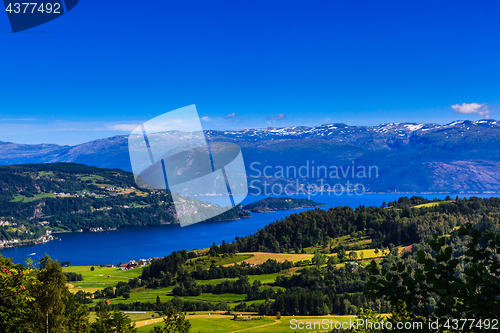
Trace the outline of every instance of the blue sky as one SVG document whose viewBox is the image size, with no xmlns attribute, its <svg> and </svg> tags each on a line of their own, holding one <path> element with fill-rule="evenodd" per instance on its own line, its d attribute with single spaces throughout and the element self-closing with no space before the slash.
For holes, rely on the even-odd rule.
<svg viewBox="0 0 500 333">
<path fill-rule="evenodd" d="M 500 118 L 500 42 L 499 1 L 468 2 L 458 1 L 303 1 L 244 1 L 107 0 L 103 1 L 82 1 L 68 14 L 36 28 L 12 34 L 6 13 L 0 15 L 0 118 L 3 125 L 0 140 L 21 143 L 44 143 L 75 144 L 109 136 L 128 134 L 132 126 L 168 111 L 195 103 L 204 128 L 233 129 L 274 126 L 316 125 L 325 123 L 342 122 L 352 125 L 375 125 L 388 122 L 422 122 L 445 123 L 460 119 Z"/>
</svg>

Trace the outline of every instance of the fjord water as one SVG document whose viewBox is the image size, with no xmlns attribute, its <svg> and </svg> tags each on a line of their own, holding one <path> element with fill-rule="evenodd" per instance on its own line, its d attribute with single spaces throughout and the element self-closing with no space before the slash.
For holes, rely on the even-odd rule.
<svg viewBox="0 0 500 333">
<path fill-rule="evenodd" d="M 231 242 L 236 238 L 250 235 L 272 222 L 283 218 L 294 213 L 298 213 L 312 208 L 278 211 L 270 213 L 251 213 L 251 218 L 232 221 L 199 223 L 186 227 L 174 225 L 122 228 L 116 231 L 97 232 L 69 233 L 55 234 L 59 239 L 45 244 L 6 249 L 0 251 L 2 255 L 11 258 L 17 263 L 23 262 L 29 257 L 36 261 L 47 253 L 52 258 L 60 261 L 70 261 L 71 265 L 116 264 L 144 258 L 165 256 L 174 251 L 184 249 L 188 250 L 205 248 L 210 246 L 215 242 L 218 246 L 222 241 Z M 381 206 L 383 202 L 393 201 L 402 196 L 412 197 L 412 194 L 380 194 L 350 195 L 344 194 L 340 196 L 325 193 L 309 197 L 309 199 L 328 205 L 319 209 L 327 209 L 338 206 L 349 206 L 355 208 L 361 205 L 368 206 Z M 430 199 L 436 198 L 443 199 L 448 195 L 452 198 L 466 196 L 463 194 L 415 194 Z M 267 196 L 249 196 L 244 200 L 243 204 L 251 203 L 268 197 Z M 473 194 L 479 197 L 496 197 L 500 194 Z M 289 197 L 300 199 L 308 198 L 307 195 L 294 195 Z"/>
</svg>

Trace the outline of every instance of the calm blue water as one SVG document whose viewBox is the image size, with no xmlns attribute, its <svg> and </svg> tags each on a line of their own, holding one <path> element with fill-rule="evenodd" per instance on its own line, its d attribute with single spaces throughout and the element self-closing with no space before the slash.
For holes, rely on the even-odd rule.
<svg viewBox="0 0 500 333">
<path fill-rule="evenodd" d="M 221 244 L 223 240 L 230 242 L 239 237 L 250 235 L 271 222 L 278 220 L 296 212 L 306 210 L 308 208 L 267 213 L 251 213 L 252 218 L 226 222 L 200 223 L 185 227 L 173 225 L 146 227 L 122 228 L 116 231 L 96 233 L 87 232 L 56 234 L 61 239 L 44 244 L 17 248 L 7 249 L 0 251 L 3 256 L 13 258 L 14 262 L 24 262 L 30 254 L 37 253 L 31 257 L 34 261 L 48 253 L 53 260 L 70 261 L 71 265 L 111 264 L 144 258 L 165 256 L 173 251 L 180 250 L 202 249 L 210 246 L 214 243 Z M 394 201 L 401 196 L 412 196 L 407 194 L 367 194 L 360 196 L 346 194 L 341 196 L 319 194 L 309 198 L 329 206 L 322 209 L 339 206 L 349 206 L 354 208 L 361 205 L 368 206 L 379 206 L 384 202 Z M 437 198 L 444 199 L 448 194 L 418 194 L 429 199 Z M 266 196 L 249 196 L 242 203 L 246 204 L 263 199 Z M 477 194 L 474 196 L 485 197 L 500 196 L 498 194 Z M 294 195 L 293 198 L 307 198 L 307 195 Z M 453 199 L 458 194 L 449 194 Z"/>
</svg>

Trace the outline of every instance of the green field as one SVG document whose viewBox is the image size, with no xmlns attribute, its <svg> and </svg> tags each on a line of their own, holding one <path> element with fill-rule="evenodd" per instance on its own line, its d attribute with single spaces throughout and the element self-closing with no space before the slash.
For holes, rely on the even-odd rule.
<svg viewBox="0 0 500 333">
<path fill-rule="evenodd" d="M 63 272 L 73 272 L 82 274 L 83 281 L 78 281 L 68 282 L 71 291 L 75 293 L 80 290 L 92 293 L 99 289 L 103 289 L 107 287 L 115 287 L 118 282 L 125 281 L 138 276 L 142 273 L 143 267 L 126 271 L 122 271 L 117 268 L 108 268 L 93 266 L 95 271 L 91 271 L 91 266 L 71 266 L 69 267 L 63 267 Z M 130 298 L 126 299 L 120 296 L 120 297 L 109 299 L 112 304 L 127 304 L 135 302 L 155 302 L 158 295 L 163 303 L 175 297 L 171 293 L 174 287 L 174 285 L 166 288 L 150 289 L 142 287 L 134 290 L 130 293 Z M 215 302 L 230 302 L 233 307 L 246 298 L 246 294 L 236 294 L 228 293 L 226 294 L 204 294 L 197 296 L 192 296 L 180 297 L 184 299 L 197 300 Z M 274 274 L 252 275 L 248 276 L 250 284 L 259 279 L 263 285 L 269 284 L 274 282 L 277 276 L 284 275 L 281 273 L 272 273 Z M 199 285 L 208 284 L 217 284 L 227 280 L 238 280 L 235 278 L 220 278 L 222 279 L 204 280 L 198 280 Z M 96 304 L 100 299 L 95 299 L 93 304 Z M 261 289 L 269 288 L 269 286 L 262 286 Z"/>
<path fill-rule="evenodd" d="M 83 277 L 83 281 L 78 281 L 68 282 L 71 291 L 75 293 L 80 290 L 92 293 L 99 289 L 103 289 L 107 287 L 115 287 L 118 282 L 125 281 L 137 277 L 142 274 L 143 267 L 125 271 L 115 268 L 109 268 L 94 266 L 94 271 L 91 270 L 91 266 L 71 266 L 69 267 L 63 267 L 63 272 L 70 272 L 81 273 Z M 123 298 L 122 296 L 110 299 L 111 304 L 129 304 L 135 302 L 146 302 L 155 303 L 158 296 L 163 303 L 170 300 L 174 297 L 171 293 L 174 287 L 174 285 L 166 288 L 150 289 L 143 287 L 132 290 L 128 299 Z M 212 302 L 228 302 L 230 307 L 233 308 L 246 299 L 246 294 L 238 294 L 229 293 L 225 294 L 202 294 L 198 296 L 186 296 L 180 298 L 188 300 L 196 300 Z M 274 283 L 277 277 L 281 275 L 289 275 L 281 272 L 272 274 L 252 275 L 248 276 L 250 284 L 258 279 L 262 284 L 261 289 L 271 288 L 270 284 Z M 375 255 L 374 249 L 357 251 L 359 260 L 361 251 L 364 253 L 364 259 L 368 260 L 385 256 L 381 251 Z M 234 281 L 238 278 L 219 278 L 221 279 L 203 280 L 197 280 L 198 284 L 202 285 L 209 284 L 218 284 L 228 280 Z M 217 259 L 236 260 L 241 260 L 241 257 L 250 257 L 248 256 L 236 255 L 231 257 Z M 245 302 L 249 305 L 255 303 L 261 303 L 263 300 Z M 102 299 L 94 299 L 92 305 L 96 304 Z M 273 287 L 276 290 L 285 288 Z M 344 264 L 338 264 L 339 267 Z"/>
<path fill-rule="evenodd" d="M 245 261 L 254 256 L 251 254 L 234 254 L 234 255 L 211 257 L 207 255 L 187 260 L 186 265 L 186 271 L 193 271 L 198 265 L 204 269 L 208 269 L 213 264 L 217 266 L 233 264 Z"/>
<path fill-rule="evenodd" d="M 375 253 L 375 249 L 365 249 L 367 250 L 363 250 L 351 251 L 349 250 L 347 254 L 349 254 L 351 252 L 356 252 L 357 254 L 357 260 L 360 260 L 361 258 L 361 253 L 363 253 L 364 259 L 369 259 L 385 257 L 387 256 L 387 250 L 381 251 L 383 250 L 379 250 L 378 253 Z M 331 254 L 330 256 L 337 256 L 336 252 L 335 254 Z"/>
<path fill-rule="evenodd" d="M 278 333 L 290 331 L 291 332 L 328 332 L 332 329 L 335 330 L 334 326 L 336 322 L 347 323 L 351 320 L 355 320 L 355 316 L 323 316 L 319 317 L 315 316 L 282 316 L 279 320 L 274 316 L 261 318 L 257 314 L 252 317 L 261 319 L 244 321 L 240 320 L 234 321 L 232 315 L 214 315 L 210 316 L 206 315 L 187 315 L 186 318 L 191 324 L 191 332 L 195 333 L 199 332 L 204 333 L 228 333 L 243 330 L 246 332 L 274 332 Z M 155 326 L 162 326 L 161 323 L 154 323 L 138 327 L 138 332 L 147 332 Z M 316 329 L 306 328 L 305 326 L 308 321 L 312 326 L 316 321 Z M 304 325 L 304 329 L 298 329 L 299 322 Z M 321 327 L 320 323 L 328 325 L 327 329 Z M 292 323 L 297 324 L 297 328 L 293 329 Z M 241 316 L 246 317 L 247 315 Z"/>
<path fill-rule="evenodd" d="M 67 267 L 63 267 L 63 272 L 70 272 L 81 273 L 84 281 L 77 281 L 67 282 L 71 285 L 69 290 L 75 293 L 80 290 L 87 292 L 94 292 L 99 289 L 103 289 L 107 287 L 115 287 L 118 282 L 123 281 L 128 281 L 129 279 L 137 277 L 142 274 L 143 267 L 134 268 L 133 270 L 122 271 L 118 268 L 110 268 L 95 266 L 71 266 Z M 90 267 L 95 267 L 93 272 Z"/>
<path fill-rule="evenodd" d="M 199 332 L 205 333 L 206 332 L 220 333 L 227 332 L 232 332 L 244 329 L 253 328 L 257 328 L 259 326 L 273 324 L 277 320 L 269 318 L 262 318 L 257 320 L 237 321 L 232 320 L 233 316 L 210 315 L 196 315 L 192 316 L 185 316 L 191 324 L 190 332 L 196 333 Z M 148 332 L 155 326 L 161 326 L 164 324 L 150 324 L 138 328 L 138 332 Z M 258 330 L 255 332 L 262 332 L 262 330 Z"/>
<path fill-rule="evenodd" d="M 99 181 L 101 181 L 105 180 L 104 177 L 95 175 L 78 175 L 76 176 L 80 179 L 78 180 L 85 181 L 90 180 L 94 182 Z"/>
<path fill-rule="evenodd" d="M 186 315 L 192 326 L 190 332 L 214 333 L 245 332 L 329 332 L 331 326 L 326 329 L 324 325 L 333 325 L 337 322 L 347 322 L 355 316 L 285 316 L 278 320 L 275 316 L 266 317 L 247 313 L 238 318 L 248 317 L 254 320 L 233 320 L 233 315 L 227 315 L 220 311 L 212 311 L 209 316 L 209 312 L 191 312 Z M 90 292 L 107 287 L 115 287 L 118 282 L 137 277 L 142 274 L 143 268 L 123 271 L 117 268 L 109 268 L 94 266 L 94 272 L 90 266 L 63 267 L 64 272 L 82 273 L 84 281 L 70 282 L 71 291 L 76 292 L 80 290 Z M 161 302 L 166 302 L 173 299 L 172 291 L 175 286 L 170 286 L 166 288 L 150 289 L 143 287 L 133 289 L 128 299 L 121 297 L 107 299 L 111 305 L 124 304 L 130 304 L 136 302 L 144 302 L 155 303 L 158 296 Z M 186 261 L 185 267 L 190 270 L 199 265 L 206 269 L 213 265 L 228 265 L 247 260 L 265 261 L 267 253 L 242 253 L 223 257 L 219 256 L 212 257 L 207 255 Z M 222 302 L 226 303 L 231 310 L 243 302 L 248 306 L 265 303 L 265 299 L 245 301 L 247 295 L 230 293 L 220 294 L 205 293 L 201 295 L 178 297 L 185 300 L 200 301 L 213 303 Z M 158 312 L 146 311 L 123 311 L 137 326 L 139 332 L 148 332 L 155 326 L 163 326 L 162 319 Z M 277 273 L 258 275 L 248 275 L 249 283 L 259 280 L 262 284 L 261 289 L 272 288 L 276 290 L 280 287 L 271 286 L 279 275 L 299 274 L 302 267 Z M 354 251 L 358 254 L 359 263 L 362 252 L 364 256 L 363 264 L 377 258 L 378 259 L 386 256 L 388 252 L 380 250 L 377 254 L 373 248 Z M 372 240 L 362 237 L 343 236 L 336 242 L 351 243 L 369 242 Z M 237 278 L 223 278 L 210 280 L 196 280 L 199 285 L 212 284 L 218 284 L 227 280 L 237 280 Z M 290 261 L 299 258 L 311 258 L 311 254 L 285 254 Z M 304 326 L 305 329 L 293 328 L 291 320 L 295 320 L 295 324 L 302 323 L 312 325 L 316 322 L 315 328 Z M 104 298 L 95 299 L 87 306 L 93 306 Z M 95 320 L 95 313 L 90 311 L 91 320 Z M 286 257 L 278 258 L 274 255 L 273 259 L 282 259 Z M 339 263 L 338 268 L 346 263 Z M 327 256 L 336 256 L 336 254 L 330 254 Z"/>
<path fill-rule="evenodd" d="M 246 299 L 246 294 L 240 294 L 227 293 L 223 294 L 202 294 L 198 296 L 186 296 L 181 298 L 192 300 L 198 300 L 214 302 L 238 302 L 242 301 Z"/>
<path fill-rule="evenodd" d="M 247 263 L 252 264 L 258 265 L 263 263 L 270 259 L 276 260 L 278 262 L 282 262 L 286 261 L 295 262 L 312 258 L 313 256 L 310 254 L 303 254 L 281 253 L 259 252 L 249 252 L 244 254 L 253 256 L 248 260 L 246 260 Z"/>
<path fill-rule="evenodd" d="M 313 321 L 325 318 L 342 321 L 349 317 L 337 317 L 333 316 L 327 317 L 283 317 L 277 321 L 276 317 L 262 318 L 256 320 L 236 321 L 232 320 L 233 315 L 212 314 L 198 312 L 190 313 L 187 317 L 192 324 L 191 332 L 232 332 L 242 330 L 250 332 L 281 332 L 290 330 L 290 319 Z M 79 290 L 91 292 L 108 287 L 115 287 L 118 282 L 137 277 L 142 274 L 143 267 L 125 271 L 115 268 L 109 268 L 94 266 L 94 271 L 91 270 L 91 266 L 72 266 L 63 268 L 64 272 L 82 273 L 84 281 L 70 282 L 70 289 L 73 293 Z M 121 297 L 108 299 L 112 305 L 145 302 L 155 303 L 158 296 L 161 302 L 166 302 L 174 298 L 172 292 L 174 285 L 166 288 L 150 289 L 143 287 L 132 290 L 128 299 Z M 262 304 L 265 300 L 254 300 L 245 302 L 247 295 L 230 293 L 220 294 L 211 294 L 207 293 L 196 296 L 185 296 L 179 298 L 187 300 L 209 302 L 226 302 L 231 310 L 244 301 L 248 306 L 254 304 Z M 199 264 L 208 267 L 213 263 L 217 265 L 230 264 L 250 259 L 264 260 L 265 253 L 247 253 L 243 254 L 215 257 L 204 256 L 196 258 L 201 260 L 188 261 L 186 266 L 190 268 Z M 132 311 L 132 313 L 126 313 L 137 325 L 139 332 L 147 332 L 156 325 L 161 325 L 162 320 L 158 314 L 150 311 L 145 313 Z M 248 275 L 249 283 L 259 280 L 262 284 L 261 289 L 271 288 L 270 284 L 274 283 L 278 275 L 287 275 L 291 273 L 281 272 L 277 273 L 258 275 Z M 359 260 L 361 251 L 366 262 L 374 258 L 384 257 L 387 253 L 380 251 L 376 254 L 374 249 L 357 250 Z M 201 285 L 208 284 L 217 284 L 227 280 L 237 280 L 237 278 L 222 278 L 210 280 L 198 280 L 197 283 Z M 89 307 L 97 304 L 102 298 L 93 300 Z M 349 241 L 351 236 L 343 236 L 342 241 Z M 297 329 L 292 331 L 302 332 L 313 331 L 309 329 L 301 330 Z M 295 268 L 291 274 L 296 274 L 301 271 Z M 92 311 L 90 316 L 96 316 Z M 307 253 L 305 257 L 311 257 Z M 339 267 L 345 264 L 338 264 Z M 272 287 L 277 291 L 277 287 Z"/>
<path fill-rule="evenodd" d="M 166 302 L 175 297 L 169 293 L 172 293 L 173 286 L 169 287 L 156 289 L 148 289 L 143 287 L 138 289 L 133 290 L 130 294 L 130 298 L 126 299 L 121 296 L 120 297 L 105 299 L 109 300 L 112 305 L 117 304 L 129 304 L 135 302 L 146 302 L 155 303 L 157 298 L 160 297 L 160 302 Z M 98 299 L 93 299 L 93 303 L 89 305 L 93 306 L 99 302 L 105 298 L 100 298 Z"/>
<path fill-rule="evenodd" d="M 248 275 L 249 281 L 251 283 L 252 283 L 256 280 L 260 280 L 263 284 L 267 284 L 272 283 L 275 281 L 277 276 L 282 275 L 286 275 L 282 273 L 270 273 L 272 274 L 252 275 Z M 235 281 L 238 279 L 236 278 L 219 278 L 221 279 L 203 280 L 199 280 L 197 281 L 199 285 L 212 284 L 218 284 L 222 282 L 227 280 L 231 281 Z"/>
<path fill-rule="evenodd" d="M 161 318 L 161 316 L 159 316 L 157 312 L 151 311 L 122 311 L 122 313 L 128 317 L 134 322 L 146 320 L 153 318 Z M 95 312 L 89 312 L 89 316 L 90 322 L 94 322 L 96 318 L 96 316 Z"/>
<path fill-rule="evenodd" d="M 14 195 L 13 200 L 12 198 L 11 202 L 29 202 L 43 198 L 47 197 L 54 198 L 56 197 L 56 195 L 52 193 L 39 193 L 41 194 L 37 194 L 32 197 L 27 197 L 23 195 L 19 194 Z"/>
<path fill-rule="evenodd" d="M 341 244 L 345 246 L 348 251 L 350 251 L 349 248 L 357 247 L 363 249 L 369 248 L 371 243 L 372 243 L 372 239 L 367 236 L 362 235 L 354 237 L 354 238 L 349 235 L 345 235 L 332 239 L 331 244 L 332 249 Z M 330 254 L 330 244 L 324 244 L 322 245 L 318 245 L 304 248 L 303 250 L 308 254 L 312 255 L 317 252 L 328 254 Z M 309 257 L 312 258 L 312 256 Z"/>
<path fill-rule="evenodd" d="M 447 204 L 452 203 L 455 201 L 453 200 L 449 201 L 449 200 L 447 201 L 431 202 L 429 203 L 413 206 L 413 208 L 430 207 L 442 204 Z"/>
<path fill-rule="evenodd" d="M 255 300 L 243 302 L 246 303 L 248 307 L 249 306 L 253 304 L 260 304 L 265 302 L 265 300 L 261 299 L 263 300 Z M 228 306 L 232 309 L 233 309 L 241 302 L 237 302 L 233 303 L 229 303 Z"/>
</svg>

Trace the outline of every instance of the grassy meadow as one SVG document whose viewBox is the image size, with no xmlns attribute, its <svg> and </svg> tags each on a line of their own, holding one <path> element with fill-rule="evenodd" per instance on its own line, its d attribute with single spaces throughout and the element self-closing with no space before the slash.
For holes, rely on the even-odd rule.
<svg viewBox="0 0 500 333">
<path fill-rule="evenodd" d="M 63 272 L 73 272 L 82 274 L 83 281 L 74 281 L 68 282 L 71 291 L 75 293 L 80 290 L 92 293 L 99 289 L 103 289 L 107 287 L 114 287 L 119 281 L 127 281 L 132 278 L 139 277 L 142 273 L 143 267 L 139 267 L 128 271 L 122 271 L 117 267 L 112 268 L 96 266 L 71 266 L 67 267 L 63 267 Z M 91 267 L 95 267 L 92 272 Z"/>
<path fill-rule="evenodd" d="M 283 316 L 278 320 L 276 316 L 264 317 L 254 314 L 244 314 L 237 318 L 243 318 L 247 317 L 254 318 L 254 320 L 233 320 L 233 315 L 209 314 L 186 315 L 186 319 L 191 323 L 191 328 L 190 332 L 197 333 L 227 333 L 243 331 L 248 332 L 285 332 L 289 331 L 294 332 L 309 332 L 313 331 L 324 332 L 331 331 L 326 329 L 313 330 L 305 328 L 301 329 L 297 328 L 292 330 L 291 320 L 296 320 L 296 323 L 317 323 L 318 329 L 321 322 L 328 322 L 329 326 L 331 320 L 334 326 L 337 323 L 349 322 L 349 320 L 355 320 L 355 316 L 337 316 L 333 315 L 325 316 Z M 138 332 L 149 332 L 153 327 L 162 325 L 158 319 L 156 324 L 150 320 L 137 321 Z"/>
<path fill-rule="evenodd" d="M 240 316 L 237 311 L 239 320 L 233 320 L 234 313 L 230 315 L 220 311 L 211 313 L 198 311 L 186 313 L 186 317 L 192 325 L 190 332 L 238 332 L 243 330 L 247 332 L 281 332 L 290 330 L 290 320 L 294 319 L 298 321 L 320 321 L 324 319 L 342 322 L 353 318 L 353 316 L 337 316 L 333 315 L 320 317 L 314 316 L 284 316 L 280 318 L 260 316 L 256 313 L 244 313 Z M 336 253 L 329 253 L 329 246 L 318 245 L 314 247 L 304 249 L 306 253 L 276 253 L 252 252 L 221 256 L 209 256 L 206 250 L 198 250 L 200 257 L 186 260 L 185 269 L 190 272 L 200 265 L 203 269 L 207 269 L 213 264 L 219 266 L 227 266 L 245 262 L 251 264 L 260 264 L 271 258 L 280 262 L 287 260 L 293 262 L 301 262 L 301 267 L 295 267 L 277 273 L 257 275 L 248 275 L 250 284 L 259 279 L 262 285 L 260 289 L 270 289 L 279 275 L 298 274 L 304 267 L 311 266 L 311 262 L 315 252 L 321 252 L 329 256 L 336 256 Z M 140 277 L 144 268 L 140 267 L 125 271 L 119 269 L 95 266 L 71 266 L 62 268 L 64 272 L 82 273 L 83 281 L 69 282 L 70 290 L 75 293 L 80 290 L 92 293 L 99 289 L 103 289 L 107 287 L 115 287 L 118 282 Z M 130 294 L 130 298 L 126 299 L 122 296 L 108 299 L 112 304 L 129 304 L 135 302 L 146 302 L 155 303 L 159 296 L 161 302 L 166 302 L 175 297 L 172 293 L 174 285 L 164 288 L 152 289 L 141 287 L 133 289 Z M 180 299 L 202 301 L 211 303 L 225 302 L 231 310 L 243 301 L 248 305 L 264 303 L 265 299 L 246 301 L 246 294 L 237 294 L 231 293 L 217 294 L 203 293 L 197 296 L 184 296 Z M 159 313 L 151 311 L 122 311 L 134 321 L 140 332 L 147 332 L 157 325 L 161 325 L 162 319 Z M 358 263 L 365 265 L 373 259 L 380 260 L 388 254 L 388 250 L 378 250 L 365 248 L 360 250 L 356 250 Z M 362 236 L 354 237 L 347 235 L 332 240 L 332 245 L 343 244 L 347 246 L 368 247 L 371 241 Z M 237 280 L 237 278 L 223 278 L 208 280 L 197 280 L 198 285 L 213 284 L 218 284 L 226 280 Z M 95 306 L 102 298 L 93 300 L 88 306 Z M 293 331 L 302 332 L 312 331 L 307 329 Z M 91 319 L 96 315 L 91 311 Z M 276 290 L 283 287 L 272 287 Z M 336 264 L 338 268 L 344 264 Z M 244 321 L 245 316 L 250 319 Z"/>
</svg>

